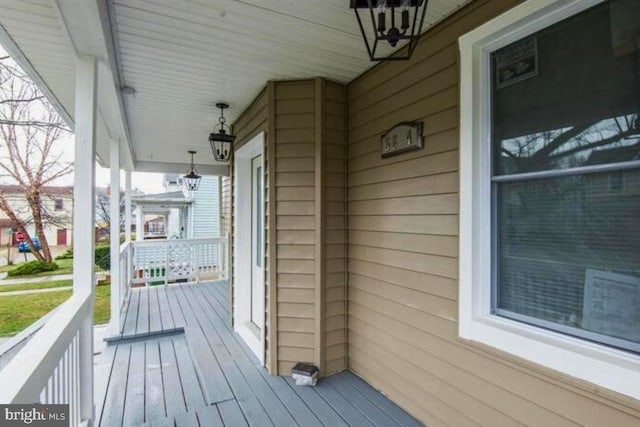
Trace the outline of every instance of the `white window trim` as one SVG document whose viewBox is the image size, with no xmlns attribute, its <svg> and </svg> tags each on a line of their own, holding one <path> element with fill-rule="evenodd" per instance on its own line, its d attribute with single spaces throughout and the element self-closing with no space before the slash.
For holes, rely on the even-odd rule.
<svg viewBox="0 0 640 427">
<path fill-rule="evenodd" d="M 482 343 L 541 365 L 589 382 L 640 400 L 640 357 L 630 353 L 494 315 L 491 312 L 491 171 L 490 135 L 490 52 L 500 48 L 600 3 L 605 0 L 538 0 L 525 2 L 459 38 L 460 54 L 460 182 L 459 317 L 459 337 Z"/>
</svg>

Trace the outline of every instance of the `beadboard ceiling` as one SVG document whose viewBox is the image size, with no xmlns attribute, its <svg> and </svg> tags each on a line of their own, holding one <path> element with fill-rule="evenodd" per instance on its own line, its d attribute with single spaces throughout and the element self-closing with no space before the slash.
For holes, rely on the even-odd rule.
<svg viewBox="0 0 640 427">
<path fill-rule="evenodd" d="M 120 83 L 135 89 L 135 95 L 123 95 L 134 161 L 188 163 L 187 149 L 197 150 L 197 163 L 215 164 L 207 138 L 217 120 L 216 101 L 227 101 L 231 107 L 226 113 L 230 124 L 246 108 L 269 80 L 306 78 L 320 76 L 346 83 L 371 67 L 356 19 L 346 0 L 109 0 L 101 7 L 112 32 L 113 60 L 108 62 Z M 62 108 L 73 118 L 74 83 L 74 48 L 63 24 L 67 18 L 58 3 L 70 0 L 2 0 L 0 24 L 23 53 Z M 470 0 L 430 0 L 426 21 L 427 28 L 455 11 Z M 104 4 L 104 0 L 86 0 Z"/>
</svg>

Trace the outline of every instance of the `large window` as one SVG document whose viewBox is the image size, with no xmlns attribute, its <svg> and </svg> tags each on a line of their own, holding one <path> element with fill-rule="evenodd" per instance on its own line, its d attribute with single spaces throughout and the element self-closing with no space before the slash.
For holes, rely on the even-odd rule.
<svg viewBox="0 0 640 427">
<path fill-rule="evenodd" d="M 640 351 L 640 168 L 640 14 L 629 14 L 629 0 L 613 0 L 599 5 L 492 52 L 491 57 L 492 138 L 494 218 L 494 291 L 493 310 L 497 314 L 632 351 Z"/>
<path fill-rule="evenodd" d="M 631 383 L 640 381 L 640 3 L 636 0 L 587 0 L 560 2 L 542 0 L 523 4 L 461 38 L 461 107 L 460 336 L 484 343 L 640 399 L 640 390 Z"/>
</svg>

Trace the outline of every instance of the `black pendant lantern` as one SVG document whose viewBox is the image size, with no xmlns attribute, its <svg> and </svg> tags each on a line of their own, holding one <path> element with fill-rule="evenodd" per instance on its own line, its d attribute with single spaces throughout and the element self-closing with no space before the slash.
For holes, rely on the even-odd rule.
<svg viewBox="0 0 640 427">
<path fill-rule="evenodd" d="M 406 60 L 410 58 L 417 45 L 422 29 L 428 5 L 428 0 L 350 0 L 350 8 L 354 9 L 364 40 L 371 61 L 400 60 Z M 378 49 L 381 43 L 386 42 L 394 49 L 400 41 L 407 41 L 407 48 L 404 54 L 392 54 L 385 56 L 379 54 Z M 370 21 L 371 29 L 366 31 L 364 22 Z"/>
<path fill-rule="evenodd" d="M 183 182 L 186 189 L 190 191 L 194 191 L 198 190 L 201 178 L 196 169 L 194 163 L 193 157 L 196 152 L 191 150 L 187 152 L 189 152 L 191 156 L 191 163 L 190 168 L 187 173 L 187 174 L 183 176 Z"/>
<path fill-rule="evenodd" d="M 212 133 L 209 135 L 209 139 L 215 160 L 221 162 L 228 162 L 231 154 L 231 146 L 235 139 L 235 135 L 228 134 L 225 130 L 225 126 L 226 120 L 224 116 L 224 110 L 229 107 L 227 103 L 217 103 L 216 105 L 220 110 L 220 117 L 218 121 L 220 126 L 218 133 Z"/>
</svg>

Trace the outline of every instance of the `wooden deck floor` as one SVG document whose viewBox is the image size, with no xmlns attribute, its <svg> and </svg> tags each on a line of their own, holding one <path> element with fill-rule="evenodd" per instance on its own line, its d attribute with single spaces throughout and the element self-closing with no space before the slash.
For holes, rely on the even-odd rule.
<svg viewBox="0 0 640 427">
<path fill-rule="evenodd" d="M 279 426 L 420 426 L 418 422 L 355 375 L 346 372 L 321 380 L 316 387 L 298 387 L 288 378 L 270 376 L 229 325 L 228 294 L 226 281 L 164 286 L 134 290 L 125 321 L 125 331 L 147 332 L 146 336 L 134 340 L 114 342 L 96 358 L 97 368 L 96 418 L 98 426 Z M 173 328 L 184 325 L 184 333 L 174 333 L 168 336 L 148 335 L 148 331 L 161 330 L 166 321 Z"/>
</svg>

